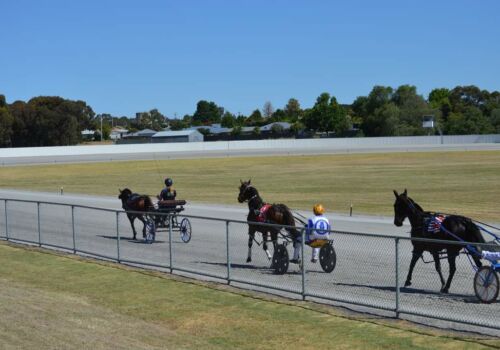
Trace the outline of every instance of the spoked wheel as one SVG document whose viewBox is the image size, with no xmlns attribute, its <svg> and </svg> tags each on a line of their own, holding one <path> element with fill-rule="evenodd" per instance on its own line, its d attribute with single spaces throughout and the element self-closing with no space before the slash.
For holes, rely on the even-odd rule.
<svg viewBox="0 0 500 350">
<path fill-rule="evenodd" d="M 181 238 L 184 243 L 188 243 L 191 239 L 191 235 L 192 231 L 190 222 L 188 218 L 183 218 L 180 224 L 180 234 Z"/>
<path fill-rule="evenodd" d="M 325 272 L 329 273 L 333 271 L 336 265 L 336 254 L 333 245 L 330 243 L 322 246 L 320 250 L 319 257 L 320 264 L 324 272 Z"/>
<path fill-rule="evenodd" d="M 486 303 L 490 303 L 494 302 L 497 298 L 499 293 L 499 279 L 497 273 L 491 267 L 487 266 L 482 266 L 476 273 L 474 277 L 474 289 L 476 296 L 481 302 Z"/>
<path fill-rule="evenodd" d="M 146 235 L 145 239 L 146 243 L 150 244 L 154 242 L 155 238 L 156 228 L 155 224 L 155 220 L 149 218 L 146 224 Z"/>
<path fill-rule="evenodd" d="M 286 273 L 288 269 L 289 263 L 289 259 L 288 252 L 284 244 L 277 244 L 275 248 L 272 260 L 272 266 L 274 269 L 274 273 L 277 274 L 282 275 Z"/>
</svg>

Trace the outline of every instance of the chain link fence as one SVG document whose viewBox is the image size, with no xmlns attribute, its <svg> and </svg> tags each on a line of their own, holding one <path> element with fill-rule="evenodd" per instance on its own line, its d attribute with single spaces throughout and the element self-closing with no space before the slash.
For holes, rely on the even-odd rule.
<svg viewBox="0 0 500 350">
<path fill-rule="evenodd" d="M 326 273 L 319 262 L 311 262 L 312 248 L 302 243 L 301 248 L 301 264 L 289 264 L 286 273 L 276 274 L 273 264 L 274 246 L 268 241 L 269 256 L 263 249 L 263 234 L 257 233 L 252 241 L 251 261 L 247 261 L 249 254 L 249 227 L 247 222 L 186 215 L 165 216 L 164 224 L 157 213 L 150 213 L 148 220 L 156 222 L 154 242 L 149 242 L 143 238 L 143 223 L 139 220 L 134 220 L 138 238 L 134 240 L 127 213 L 121 211 L 81 206 L 17 200 L 0 200 L 0 238 L 20 242 L 61 249 L 120 262 L 153 267 L 172 272 L 176 271 L 220 280 L 230 283 L 244 284 L 252 288 L 278 291 L 300 297 L 327 300 L 379 309 L 399 316 L 403 314 L 420 316 L 496 329 L 500 329 L 500 303 L 483 304 L 476 298 L 473 287 L 474 272 L 466 255 L 462 253 L 457 259 L 457 268 L 449 294 L 440 293 L 441 283 L 430 254 L 424 252 L 424 259 L 418 261 L 413 274 L 411 286 L 404 287 L 413 249 L 411 239 L 404 237 L 335 231 L 330 231 L 336 258 L 334 270 Z M 286 233 L 279 236 L 278 243 L 283 245 L 289 257 L 293 257 L 293 246 Z M 448 263 L 446 259 L 440 261 L 444 278 L 448 278 Z M 268 227 L 283 228 L 272 224 L 260 224 Z M 189 223 L 190 237 L 184 234 Z"/>
</svg>

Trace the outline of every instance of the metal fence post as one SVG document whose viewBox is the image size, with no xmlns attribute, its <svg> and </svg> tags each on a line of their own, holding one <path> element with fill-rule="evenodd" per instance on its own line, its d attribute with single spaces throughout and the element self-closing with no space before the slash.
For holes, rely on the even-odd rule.
<svg viewBox="0 0 500 350">
<path fill-rule="evenodd" d="M 6 238 L 7 242 L 9 240 L 8 225 L 8 209 L 7 211 L 8 202 L 9 201 L 5 200 L 5 207 L 4 205 L 5 213 L 5 230 Z"/>
<path fill-rule="evenodd" d="M 38 240 L 39 246 L 40 248 L 42 244 L 41 241 L 41 226 L 40 209 L 40 202 L 37 202 L 37 220 L 38 236 Z"/>
<path fill-rule="evenodd" d="M 301 231 L 302 240 L 301 238 L 301 252 L 302 262 L 301 266 L 302 266 L 301 270 L 302 274 L 302 300 L 306 300 L 306 285 L 305 281 L 306 271 L 306 262 L 304 253 L 305 235 L 305 231 L 303 228 Z"/>
<path fill-rule="evenodd" d="M 74 206 L 72 204 L 71 208 L 72 216 L 72 228 L 73 246 L 73 253 L 76 254 L 76 245 L 75 228 L 74 210 Z"/>
<path fill-rule="evenodd" d="M 120 241 L 119 224 L 119 214 L 120 214 L 117 210 L 116 215 L 116 226 L 117 244 L 117 260 L 119 264 L 121 262 L 120 253 Z"/>
<path fill-rule="evenodd" d="M 229 221 L 226 221 L 226 247 L 227 267 L 227 284 L 229 285 L 231 282 L 231 262 L 230 258 L 229 241 Z"/>
<path fill-rule="evenodd" d="M 397 236 L 395 239 L 395 271 L 396 277 L 395 275 L 396 291 L 396 302 L 395 300 L 396 305 L 395 306 L 396 318 L 399 318 L 400 298 L 400 293 L 399 272 L 399 239 Z"/>
<path fill-rule="evenodd" d="M 173 219 L 171 215 L 170 214 L 168 218 L 169 222 L 169 260 L 170 260 L 169 264 L 170 268 L 170 272 L 173 273 L 173 262 L 172 251 L 173 253 L 172 244 L 172 229 Z"/>
</svg>

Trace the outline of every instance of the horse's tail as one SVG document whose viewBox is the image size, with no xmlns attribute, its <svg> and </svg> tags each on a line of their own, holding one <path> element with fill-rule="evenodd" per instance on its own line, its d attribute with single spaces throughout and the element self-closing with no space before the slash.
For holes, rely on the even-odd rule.
<svg viewBox="0 0 500 350">
<path fill-rule="evenodd" d="M 144 198 L 144 202 L 145 208 L 143 208 L 147 211 L 152 211 L 154 209 L 154 205 L 151 199 L 148 195 L 145 195 Z"/>
<path fill-rule="evenodd" d="M 470 240 L 471 242 L 486 243 L 486 242 L 480 230 L 476 224 L 469 218 L 464 218 L 464 224 L 468 233 L 467 240 Z"/>
</svg>

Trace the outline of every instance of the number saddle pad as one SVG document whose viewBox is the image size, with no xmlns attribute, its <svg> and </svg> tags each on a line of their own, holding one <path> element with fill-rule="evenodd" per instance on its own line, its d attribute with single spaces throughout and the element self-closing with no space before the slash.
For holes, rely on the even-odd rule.
<svg viewBox="0 0 500 350">
<path fill-rule="evenodd" d="M 441 232 L 443 222 L 446 218 L 446 216 L 441 214 L 435 214 L 425 219 L 424 224 L 424 233 L 432 236 L 440 232 Z"/>
<path fill-rule="evenodd" d="M 259 210 L 259 214 L 256 218 L 257 221 L 260 222 L 266 222 L 267 218 L 267 212 L 272 205 L 270 204 L 264 204 Z"/>
</svg>

